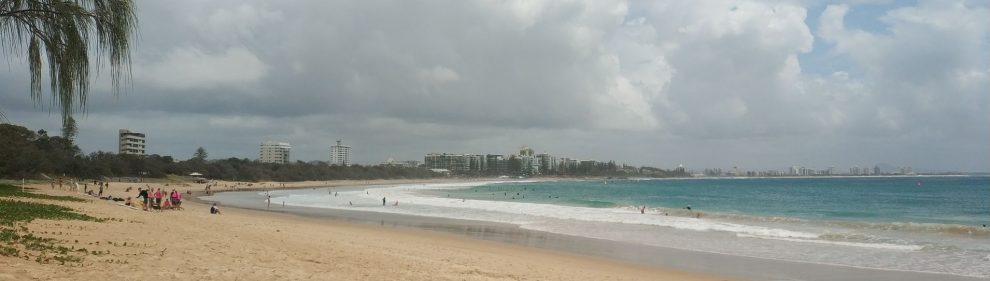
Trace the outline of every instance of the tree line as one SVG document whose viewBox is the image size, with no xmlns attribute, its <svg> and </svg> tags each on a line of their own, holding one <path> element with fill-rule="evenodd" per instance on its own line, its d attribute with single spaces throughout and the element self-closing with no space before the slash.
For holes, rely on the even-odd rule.
<svg viewBox="0 0 990 281">
<path fill-rule="evenodd" d="M 238 181 L 291 181 L 357 179 L 398 179 L 429 178 L 441 176 L 423 168 L 388 166 L 331 166 L 324 162 L 314 162 L 308 163 L 299 161 L 287 164 L 269 164 L 247 159 L 232 158 L 208 160 L 206 150 L 201 148 L 196 150 L 193 157 L 187 160 L 177 160 L 171 156 L 151 155 L 141 156 L 99 151 L 84 155 L 71 139 L 58 136 L 49 136 L 45 130 L 34 132 L 25 127 L 9 124 L 0 124 L 0 178 L 19 179 L 43 179 L 46 175 L 50 177 L 69 177 L 85 179 L 124 178 L 162 178 L 168 175 L 187 175 L 194 172 L 200 173 L 211 179 Z"/>
<path fill-rule="evenodd" d="M 205 178 L 234 181 L 299 181 L 351 179 L 361 180 L 370 179 L 415 179 L 441 177 L 442 175 L 421 167 L 389 166 L 335 166 L 322 161 L 308 162 L 298 161 L 286 164 L 263 163 L 245 158 L 207 159 L 209 153 L 201 147 L 195 150 L 188 160 L 178 160 L 170 156 L 163 156 L 155 154 L 142 156 L 100 151 L 84 154 L 71 138 L 50 135 L 44 130 L 32 131 L 28 128 L 11 124 L 0 124 L 0 178 L 17 179 L 42 179 L 48 177 L 68 177 L 84 179 L 125 178 L 163 178 L 169 175 L 187 175 L 193 172 L 203 174 Z M 689 176 L 683 169 L 667 170 L 650 167 L 633 167 L 610 162 L 585 162 L 572 166 L 561 166 L 539 175 L 546 176 L 573 177 L 601 176 L 616 177 L 680 177 Z M 536 176 L 526 170 L 518 159 L 510 157 L 505 171 L 459 171 L 457 176 L 484 177 L 505 175 L 520 176 Z M 74 132 L 70 130 L 62 135 L 73 136 Z"/>
</svg>

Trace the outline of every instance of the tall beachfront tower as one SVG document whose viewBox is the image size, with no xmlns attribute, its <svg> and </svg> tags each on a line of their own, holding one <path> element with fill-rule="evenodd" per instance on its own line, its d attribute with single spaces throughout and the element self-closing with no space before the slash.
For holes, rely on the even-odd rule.
<svg viewBox="0 0 990 281">
<path fill-rule="evenodd" d="M 126 129 L 119 129 L 119 154 L 140 155 L 146 155 L 146 145 L 145 134 L 142 133 L 132 132 Z"/>
<path fill-rule="evenodd" d="M 347 166 L 351 166 L 351 146 L 346 145 L 342 145 L 342 140 L 337 140 L 336 145 L 332 145 L 331 147 L 329 164 L 332 165 Z"/>
<path fill-rule="evenodd" d="M 259 161 L 263 163 L 285 164 L 289 163 L 291 146 L 289 143 L 283 142 L 265 141 L 260 146 Z"/>
</svg>

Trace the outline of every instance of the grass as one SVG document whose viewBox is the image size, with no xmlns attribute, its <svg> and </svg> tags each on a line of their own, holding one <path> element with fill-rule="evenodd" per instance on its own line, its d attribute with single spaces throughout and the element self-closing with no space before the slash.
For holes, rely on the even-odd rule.
<svg viewBox="0 0 990 281">
<path fill-rule="evenodd" d="M 62 206 L 50 204 L 36 203 L 13 200 L 4 200 L 0 199 L 0 210 L 4 210 L 0 214 L 0 225 L 9 226 L 13 226 L 15 222 L 29 222 L 35 219 L 70 220 L 96 221 L 99 222 L 106 220 L 82 214 L 76 213 L 70 208 Z"/>
<path fill-rule="evenodd" d="M 0 184 L 0 197 L 13 197 L 28 198 L 50 200 L 62 201 L 79 202 L 86 202 L 87 200 L 75 197 L 69 196 L 56 196 L 41 194 L 39 194 L 21 191 L 21 187 L 10 185 L 4 184 Z"/>
<path fill-rule="evenodd" d="M 21 253 L 28 260 L 33 254 L 35 262 L 44 263 L 48 263 L 57 262 L 61 264 L 68 262 L 82 262 L 81 256 L 72 255 L 73 252 L 88 253 L 83 249 L 77 252 L 54 243 L 58 242 L 54 239 L 36 236 L 32 234 L 21 235 L 16 230 L 10 229 L 0 229 L 0 242 L 7 245 L 0 245 L 0 256 L 21 257 Z"/>
<path fill-rule="evenodd" d="M 84 214 L 76 213 L 73 209 L 59 205 L 29 202 L 12 199 L 0 199 L 0 256 L 22 257 L 26 259 L 33 257 L 36 262 L 48 264 L 56 262 L 62 264 L 82 261 L 81 257 L 73 254 L 73 250 L 57 244 L 57 239 L 36 236 L 28 232 L 27 228 L 21 225 L 19 229 L 15 225 L 20 222 L 30 222 L 36 219 L 67 220 L 77 220 L 102 222 L 108 219 L 97 218 Z M 0 198 L 27 198 L 60 201 L 86 202 L 86 200 L 70 196 L 55 196 L 26 192 L 22 192 L 20 188 L 12 185 L 0 184 Z M 76 251 L 85 254 L 89 253 L 85 251 Z"/>
</svg>

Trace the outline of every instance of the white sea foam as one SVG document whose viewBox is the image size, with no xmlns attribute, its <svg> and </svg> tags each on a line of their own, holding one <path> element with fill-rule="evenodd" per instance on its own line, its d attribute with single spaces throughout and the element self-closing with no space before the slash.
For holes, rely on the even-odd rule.
<svg viewBox="0 0 990 281">
<path fill-rule="evenodd" d="M 335 203 L 302 195 L 290 195 L 273 199 L 274 202 L 284 201 L 289 205 L 324 208 L 355 209 L 366 211 L 488 221 L 515 224 L 525 227 L 529 224 L 538 224 L 553 219 L 592 222 L 648 225 L 695 231 L 721 231 L 748 237 L 787 239 L 794 242 L 825 241 L 819 240 L 819 234 L 776 228 L 725 222 L 714 220 L 668 216 L 653 214 L 644 215 L 629 208 L 597 208 L 566 206 L 548 204 L 428 197 L 419 195 L 416 191 L 427 190 L 462 188 L 489 184 L 493 182 L 472 182 L 474 183 L 406 185 L 375 187 L 357 191 L 340 192 L 341 198 L 348 201 L 339 200 Z M 378 202 L 385 196 L 391 204 L 396 201 L 401 202 L 401 208 L 381 208 Z M 874 247 L 867 243 L 833 243 L 839 245 L 859 247 Z M 350 206 L 347 202 L 357 203 L 357 206 Z"/>
<path fill-rule="evenodd" d="M 901 225 L 878 227 L 792 220 L 739 218 L 716 214 L 698 219 L 685 216 L 664 216 L 662 209 L 647 210 L 645 216 L 633 207 L 597 208 L 531 203 L 464 199 L 443 197 L 443 189 L 458 189 L 490 184 L 496 182 L 470 182 L 472 183 L 419 184 L 392 186 L 378 186 L 334 192 L 340 196 L 328 195 L 327 191 L 289 190 L 271 192 L 273 203 L 286 205 L 486 221 L 513 224 L 528 229 L 647 245 L 757 257 L 841 265 L 915 271 L 940 272 L 971 276 L 990 277 L 990 266 L 985 262 L 988 256 L 984 246 L 974 247 L 970 244 L 980 245 L 984 236 L 978 235 L 960 236 L 962 240 L 945 241 L 951 236 L 941 236 L 945 231 L 914 231 L 915 228 L 931 228 L 930 225 Z M 382 206 L 382 197 L 387 199 L 387 206 Z M 428 193 L 438 194 L 442 197 L 432 197 Z M 398 200 L 399 206 L 392 206 Z M 263 199 L 267 193 L 261 192 Z"/>
<path fill-rule="evenodd" d="M 905 245 L 885 243 L 864 243 L 854 242 L 832 241 L 816 239 L 802 239 L 779 237 L 760 236 L 743 234 L 737 234 L 737 237 L 748 238 L 771 239 L 794 242 L 810 243 L 821 244 L 836 245 L 868 248 L 893 250 L 914 251 L 922 250 L 925 246 L 917 245 Z"/>
<path fill-rule="evenodd" d="M 486 221 L 513 224 L 528 229 L 657 246 L 740 255 L 831 264 L 905 270 L 915 270 L 985 277 L 990 276 L 990 268 L 983 262 L 986 256 L 985 252 L 969 252 L 935 247 L 931 240 L 921 240 L 892 238 L 885 232 L 873 233 L 880 236 L 866 235 L 860 227 L 848 228 L 832 225 L 816 225 L 809 227 L 805 221 L 790 221 L 738 220 L 720 217 L 699 219 L 680 216 L 664 216 L 660 209 L 642 214 L 632 207 L 595 208 L 532 203 L 462 199 L 424 195 L 424 190 L 433 190 L 432 194 L 444 194 L 435 190 L 466 188 L 488 184 L 493 182 L 473 182 L 454 184 L 424 184 L 370 187 L 358 190 L 352 189 L 336 192 L 339 196 L 330 196 L 324 191 L 291 190 L 271 192 L 273 203 L 286 205 Z M 387 199 L 387 206 L 382 206 L 382 197 Z M 398 200 L 399 206 L 392 206 Z"/>
</svg>

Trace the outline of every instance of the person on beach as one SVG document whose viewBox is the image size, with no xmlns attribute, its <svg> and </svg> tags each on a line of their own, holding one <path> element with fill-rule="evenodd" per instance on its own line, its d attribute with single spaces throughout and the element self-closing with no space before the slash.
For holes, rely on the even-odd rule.
<svg viewBox="0 0 990 281">
<path fill-rule="evenodd" d="M 148 189 L 145 189 L 139 188 L 139 192 L 138 197 L 141 198 L 142 205 L 142 209 L 146 211 L 148 211 L 149 200 L 149 196 Z"/>
<path fill-rule="evenodd" d="M 172 209 L 172 205 L 170 200 L 164 200 L 160 207 L 161 210 Z"/>
<path fill-rule="evenodd" d="M 170 195 L 170 200 L 171 198 L 173 208 L 180 210 L 182 209 L 181 206 L 181 193 L 174 189 L 173 189 Z"/>
<path fill-rule="evenodd" d="M 646 206 L 645 205 L 641 207 L 640 210 L 641 214 L 645 214 L 645 210 Z"/>
<path fill-rule="evenodd" d="M 160 211 L 162 208 L 162 195 L 161 190 L 159 187 L 154 193 L 153 197 L 155 201 L 154 203 L 158 208 Z"/>
<path fill-rule="evenodd" d="M 211 207 L 210 212 L 212 214 L 222 214 L 219 208 L 219 207 L 216 206 L 216 203 L 213 203 Z"/>
<path fill-rule="evenodd" d="M 382 206 L 385 206 L 386 204 L 386 199 L 387 198 L 383 197 L 382 202 Z"/>
</svg>

